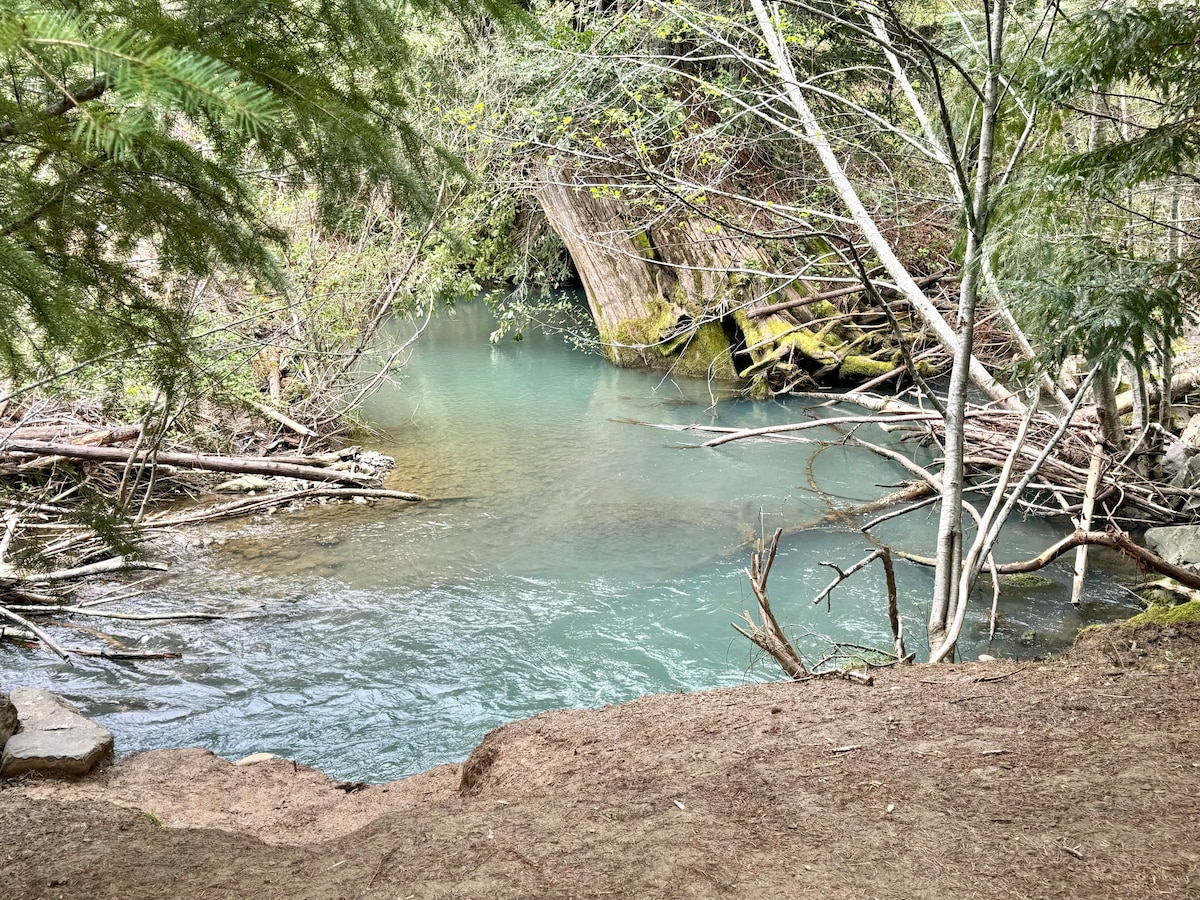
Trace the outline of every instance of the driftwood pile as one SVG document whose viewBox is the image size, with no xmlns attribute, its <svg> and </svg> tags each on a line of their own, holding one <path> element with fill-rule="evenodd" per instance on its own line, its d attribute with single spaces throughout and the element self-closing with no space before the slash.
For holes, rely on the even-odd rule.
<svg viewBox="0 0 1200 900">
<path fill-rule="evenodd" d="M 969 408 L 964 425 L 969 491 L 962 504 L 985 540 L 978 545 L 993 584 L 993 631 L 1000 575 L 1033 572 L 1073 550 L 1075 558 L 1071 603 L 1080 606 L 1087 566 L 1087 547 L 1100 546 L 1125 556 L 1145 571 L 1155 572 L 1188 589 L 1200 590 L 1200 576 L 1190 569 L 1175 565 L 1134 542 L 1126 529 L 1200 522 L 1200 484 L 1183 487 L 1145 478 L 1136 458 L 1141 441 L 1135 441 L 1132 450 L 1116 453 L 1102 443 L 1097 422 L 1079 410 L 1082 390 L 1071 409 L 1060 416 L 1033 405 L 1023 412 L 987 407 Z M 672 431 L 716 433 L 697 447 L 711 448 L 749 438 L 803 442 L 815 446 L 856 445 L 891 460 L 915 476 L 886 497 L 852 508 L 837 507 L 808 470 L 811 489 L 829 506 L 826 515 L 776 532 L 767 552 L 760 537 L 747 573 L 758 604 L 758 620 L 748 613 L 733 627 L 777 660 L 792 679 L 825 674 L 824 662 L 808 666 L 779 626 L 767 598 L 766 580 L 781 536 L 835 523 L 870 534 L 876 526 L 937 501 L 941 494 L 941 473 L 914 462 L 913 455 L 897 449 L 897 441 L 942 447 L 945 431 L 943 412 L 893 398 L 862 393 L 801 395 L 822 402 L 808 411 L 805 420 L 750 430 L 701 425 L 652 425 Z M 1017 507 L 1031 514 L 1069 519 L 1072 529 L 1061 540 L 1031 559 L 1001 564 L 992 557 L 991 548 L 1008 513 Z M 837 583 L 879 558 L 889 573 L 889 614 L 895 646 L 890 664 L 907 659 L 895 611 L 894 587 L 890 575 L 892 555 L 931 567 L 936 561 L 887 546 L 870 536 L 879 547 L 836 579 L 815 601 L 820 603 Z M 883 441 L 867 427 L 875 426 L 889 434 Z M 848 412 L 843 404 L 862 406 L 863 413 Z M 839 651 L 834 657 L 852 659 Z"/>
<path fill-rule="evenodd" d="M 87 577 L 131 569 L 166 569 L 165 565 L 139 559 L 134 550 L 157 532 L 314 502 L 394 500 L 412 502 L 426 499 L 413 493 L 384 489 L 381 481 L 393 464 L 390 458 L 353 447 L 318 453 L 285 452 L 268 455 L 228 455 L 192 452 L 151 439 L 139 425 L 112 425 L 58 414 L 32 422 L 29 416 L 0 428 L 0 626 L 0 639 L 40 642 L 69 661 L 68 653 L 124 659 L 170 657 L 156 652 L 61 647 L 30 619 L 43 615 L 80 615 L 143 620 L 214 617 L 199 613 L 111 612 L 94 607 L 133 596 L 123 588 L 87 602 L 74 600 L 75 586 Z"/>
<path fill-rule="evenodd" d="M 1064 422 L 1063 417 L 1048 411 L 1033 411 L 1015 462 L 1013 476 L 1018 479 L 1038 460 L 1037 474 L 1017 503 L 1024 511 L 1043 516 L 1080 517 L 1090 495 L 1096 519 L 1119 529 L 1200 522 L 1200 489 L 1176 487 L 1144 477 L 1133 462 L 1134 451 L 1116 456 L 1100 445 L 1098 428 L 1093 420 L 1079 414 Z M 913 443 L 941 445 L 945 427 L 940 412 L 895 399 L 866 393 L 797 395 L 831 403 L 852 403 L 869 411 L 865 414 L 843 413 L 813 416 L 800 422 L 747 430 L 702 425 L 657 427 L 719 434 L 701 445 L 710 448 L 746 438 L 769 438 L 821 444 L 854 444 L 895 461 L 913 473 L 931 496 L 941 487 L 938 475 L 912 462 L 908 455 L 860 436 L 865 425 L 876 425 Z M 974 491 L 990 492 L 1009 455 L 1024 420 L 1023 413 L 989 407 L 970 409 L 965 422 L 966 466 Z M 822 429 L 836 429 L 842 436 L 813 438 L 802 433 Z"/>
</svg>

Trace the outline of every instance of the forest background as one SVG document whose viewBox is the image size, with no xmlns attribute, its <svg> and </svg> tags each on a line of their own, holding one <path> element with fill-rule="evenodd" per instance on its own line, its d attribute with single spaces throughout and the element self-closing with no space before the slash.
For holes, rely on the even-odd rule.
<svg viewBox="0 0 1200 900">
<path fill-rule="evenodd" d="M 0 44 L 7 68 L 0 95 L 0 287 L 8 458 L 4 557 L 14 586 L 25 566 L 86 563 L 137 543 L 156 498 L 192 483 L 159 475 L 151 454 L 179 450 L 245 455 L 322 451 L 353 426 L 356 405 L 403 360 L 404 347 L 376 348 L 378 328 L 392 314 L 426 316 L 465 297 L 482 296 L 498 315 L 497 341 L 552 321 L 618 363 L 737 381 L 754 397 L 832 387 L 843 391 L 911 381 L 940 401 L 930 439 L 943 443 L 944 468 L 925 479 L 943 502 L 930 645 L 935 657 L 950 655 L 969 593 L 1008 510 L 1023 502 L 1039 467 L 1016 460 L 1054 455 L 1086 402 L 1095 423 L 1066 462 L 1076 497 L 1053 512 L 1082 514 L 1091 454 L 1102 460 L 1096 480 L 1140 501 L 1103 508 L 1112 528 L 1186 518 L 1185 497 L 1162 495 L 1164 456 L 1179 428 L 1171 402 L 1196 382 L 1175 361 L 1195 311 L 1200 24 L 1194 3 L 1071 5 L 628 2 L 503 4 L 344 2 L 2 2 Z M 134 450 L 105 476 L 15 443 L 50 421 L 92 434 L 137 425 Z M 1001 448 L 986 480 L 972 482 L 969 383 L 990 400 Z M 962 521 L 965 488 L 995 490 L 972 544 Z M 557 290 L 580 281 L 587 287 L 593 332 Z M 84 536 L 66 543 L 31 512 L 78 522 Z M 1038 453 L 1021 448 L 1042 427 Z"/>
</svg>

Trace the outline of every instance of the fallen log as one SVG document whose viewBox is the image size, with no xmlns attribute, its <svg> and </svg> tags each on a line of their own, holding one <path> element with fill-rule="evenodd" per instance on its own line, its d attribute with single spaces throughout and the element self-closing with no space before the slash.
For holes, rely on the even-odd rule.
<svg viewBox="0 0 1200 900">
<path fill-rule="evenodd" d="M 43 573 L 26 573 L 19 579 L 32 584 L 50 583 L 79 579 L 101 574 L 132 569 L 167 571 L 167 566 L 160 563 L 133 560 L 126 556 L 117 556 L 94 563 L 76 567 L 56 570 Z"/>
<path fill-rule="evenodd" d="M 169 465 L 197 470 L 241 474 L 271 475 L 305 480 L 362 486 L 369 486 L 375 479 L 370 476 L 318 467 L 275 462 L 271 459 L 168 452 L 153 452 L 141 450 L 22 440 L 10 440 L 3 445 L 3 450 L 42 456 L 55 456 L 92 461 L 126 463 L 131 462 Z"/>
<path fill-rule="evenodd" d="M 1144 570 L 1153 571 L 1170 578 L 1189 588 L 1200 589 L 1200 573 L 1175 565 L 1135 542 L 1124 531 L 1087 531 L 1077 530 L 1031 559 L 995 565 L 996 572 L 1001 575 L 1030 573 L 1041 569 L 1073 549 L 1084 545 L 1106 547 L 1137 563 Z M 936 566 L 936 559 L 899 551 L 892 548 L 892 553 L 916 564 L 931 567 Z"/>
<path fill-rule="evenodd" d="M 63 648 L 41 629 L 26 619 L 10 611 L 4 607 L 0 605 L 0 616 L 10 621 L 33 634 L 42 641 L 44 645 L 70 666 L 72 663 Z"/>
<path fill-rule="evenodd" d="M 1200 385 L 1200 369 L 1188 369 L 1174 375 L 1171 381 L 1171 401 L 1182 399 L 1188 394 L 1195 392 Z M 1117 412 L 1122 415 L 1130 413 L 1134 406 L 1134 391 L 1126 391 L 1116 396 Z M 1149 391 L 1149 399 L 1151 404 L 1157 403 L 1161 395 L 1161 386 L 1155 383 Z"/>
<path fill-rule="evenodd" d="M 783 311 L 815 304 L 819 302 L 852 295 L 862 292 L 867 288 L 861 284 L 834 289 L 803 297 L 751 309 L 746 314 L 752 318 L 760 318 Z M 944 278 L 949 274 L 949 270 L 944 270 L 933 275 L 917 280 L 916 284 L 922 288 L 931 286 Z M 880 287 L 888 288 L 888 285 L 880 285 Z"/>
<path fill-rule="evenodd" d="M 1137 563 L 1142 568 L 1168 577 L 1189 588 L 1200 589 L 1200 574 L 1169 562 L 1152 551 L 1136 543 L 1124 531 L 1107 531 L 1103 532 L 1078 530 L 1029 560 L 1001 565 L 996 568 L 1000 574 L 1016 574 L 1036 571 L 1073 549 L 1082 545 L 1101 546 L 1115 551 Z"/>
<path fill-rule="evenodd" d="M 182 654 L 176 652 L 141 650 L 129 650 L 117 649 L 113 650 L 72 647 L 63 647 L 67 652 L 75 655 L 101 658 L 109 660 L 167 660 L 182 659 Z"/>
</svg>

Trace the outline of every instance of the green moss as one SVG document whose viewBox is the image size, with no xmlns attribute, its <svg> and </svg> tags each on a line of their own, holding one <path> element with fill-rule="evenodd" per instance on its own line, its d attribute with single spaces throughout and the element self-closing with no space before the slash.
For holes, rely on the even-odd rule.
<svg viewBox="0 0 1200 900">
<path fill-rule="evenodd" d="M 1004 585 L 1025 590 L 1051 588 L 1058 587 L 1058 583 L 1048 578 L 1030 573 L 1017 573 L 1000 575 L 1000 581 Z"/>
<path fill-rule="evenodd" d="M 789 340 L 805 357 L 824 364 L 838 363 L 838 357 L 829 344 L 822 336 L 807 329 L 800 329 L 789 336 Z M 838 343 L 835 339 L 834 344 Z"/>
<path fill-rule="evenodd" d="M 686 377 L 735 379 L 728 338 L 721 325 L 715 322 L 706 322 L 698 327 L 685 330 L 668 341 L 662 341 L 662 336 L 672 330 L 678 322 L 676 312 L 682 305 L 660 297 L 647 304 L 645 316 L 621 320 L 610 332 L 601 331 L 601 341 L 607 358 L 616 365 L 625 367 L 650 366 L 654 368 L 670 368 L 673 372 Z"/>
<path fill-rule="evenodd" d="M 807 308 L 814 319 L 840 319 L 842 315 L 836 306 L 828 300 L 811 303 Z"/>
<path fill-rule="evenodd" d="M 756 360 L 770 354 L 775 349 L 774 345 L 794 327 L 778 317 L 770 316 L 758 319 L 749 316 L 741 309 L 733 311 L 733 318 L 745 341 L 751 355 Z"/>
<path fill-rule="evenodd" d="M 917 372 L 920 376 L 927 379 L 936 377 L 939 373 L 939 368 L 935 365 L 925 360 L 917 360 L 916 365 Z M 903 357 L 901 353 L 897 352 L 893 358 L 894 364 L 898 366 L 904 363 Z"/>
<path fill-rule="evenodd" d="M 888 360 L 877 360 L 867 356 L 859 355 L 850 355 L 844 359 L 839 369 L 839 377 L 848 381 L 863 381 L 882 376 L 894 370 L 896 366 Z"/>
<path fill-rule="evenodd" d="M 1167 589 L 1160 587 L 1153 587 L 1140 592 L 1138 599 L 1143 606 L 1150 608 L 1157 606 L 1162 607 L 1171 607 L 1186 602 L 1185 598 Z"/>
<path fill-rule="evenodd" d="M 759 374 L 754 376 L 751 380 L 750 386 L 747 392 L 747 396 L 753 400 L 765 400 L 770 398 L 771 394 L 771 390 L 768 379 L 765 374 Z"/>
<path fill-rule="evenodd" d="M 1200 624 L 1200 601 L 1191 601 L 1173 606 L 1164 606 L 1158 605 L 1152 606 L 1145 611 L 1127 620 L 1126 624 L 1130 626 L 1153 625 Z"/>
<path fill-rule="evenodd" d="M 731 350 L 728 339 L 721 325 L 715 322 L 708 322 L 688 334 L 687 338 L 679 347 L 679 353 L 671 371 L 684 376 L 704 378 L 710 376 L 718 379 L 733 380 L 736 376 L 733 366 Z"/>
<path fill-rule="evenodd" d="M 674 323 L 671 307 L 666 300 L 659 298 L 648 302 L 645 316 L 620 320 L 613 330 L 613 336 L 619 343 L 641 346 L 648 346 L 657 342 L 662 334 Z"/>
<path fill-rule="evenodd" d="M 643 259 L 652 260 L 656 259 L 656 255 L 648 233 L 642 232 L 634 235 L 632 241 L 639 254 Z"/>
</svg>

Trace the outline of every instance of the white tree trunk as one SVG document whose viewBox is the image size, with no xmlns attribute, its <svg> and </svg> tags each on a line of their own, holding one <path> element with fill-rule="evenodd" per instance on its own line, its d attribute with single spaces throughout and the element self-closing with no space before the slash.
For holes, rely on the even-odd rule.
<svg viewBox="0 0 1200 900">
<path fill-rule="evenodd" d="M 952 658 L 955 635 L 946 634 L 951 622 L 961 618 L 960 606 L 965 607 L 968 592 L 961 590 L 963 529 L 962 512 L 964 472 L 964 427 L 969 369 L 973 344 L 975 309 L 982 270 L 982 248 L 987 226 L 997 112 L 1000 98 L 1000 68 L 1003 57 L 1003 35 L 1005 0 L 993 0 L 988 37 L 988 72 L 985 82 L 979 145 L 960 292 L 958 345 L 946 402 L 944 464 L 942 474 L 942 497 L 937 544 L 937 564 L 929 627 L 931 659 Z"/>
<path fill-rule="evenodd" d="M 933 330 L 941 344 L 953 355 L 959 346 L 959 337 L 902 263 L 861 200 L 812 111 L 796 76 L 784 41 L 763 0 L 751 0 L 762 36 L 782 82 L 786 100 L 795 114 L 809 143 L 817 153 L 833 186 L 859 232 L 871 247 L 903 296 Z M 968 374 L 971 380 L 991 398 L 1007 408 L 1019 409 L 1023 406 L 1016 395 L 998 383 L 981 363 L 971 355 L 968 348 Z"/>
</svg>

